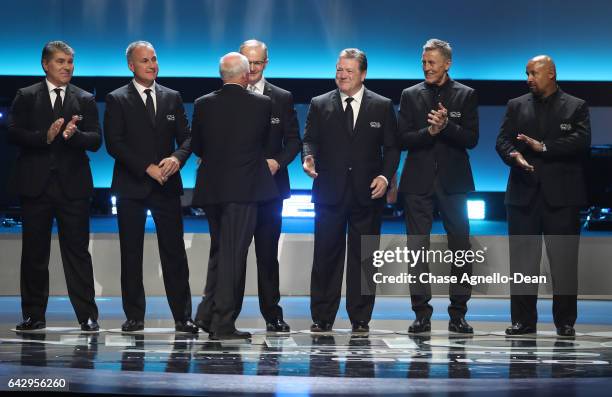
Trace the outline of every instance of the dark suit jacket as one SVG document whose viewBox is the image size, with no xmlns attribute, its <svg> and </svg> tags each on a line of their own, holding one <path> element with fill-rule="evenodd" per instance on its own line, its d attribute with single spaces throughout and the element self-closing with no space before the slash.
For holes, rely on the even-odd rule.
<svg viewBox="0 0 612 397">
<path fill-rule="evenodd" d="M 427 116 L 431 109 L 437 108 L 437 102 L 432 97 L 426 85 L 423 81 L 402 91 L 398 121 L 400 148 L 408 150 L 398 191 L 411 194 L 423 194 L 431 191 L 436 173 L 442 186 L 447 193 L 465 193 L 474 190 L 474 183 L 468 155 L 466 149 L 474 148 L 478 141 L 479 133 L 477 99 L 475 90 L 450 79 L 442 91 L 440 100 L 448 111 L 449 121 L 446 128 L 434 137 L 429 134 Z"/>
<path fill-rule="evenodd" d="M 155 91 L 157 107 L 155 126 L 150 122 L 145 105 L 134 84 L 130 83 L 107 94 L 104 129 L 107 151 L 115 160 L 111 190 L 121 197 L 140 199 L 149 195 L 153 186 L 158 183 L 146 174 L 147 167 L 151 164 L 158 164 L 163 158 L 174 156 L 184 165 L 191 153 L 190 144 L 190 132 L 181 97 L 179 93 L 156 83 Z M 169 178 L 162 188 L 163 193 L 169 196 L 177 196 L 183 193 L 182 181 L 179 171 Z"/>
<path fill-rule="evenodd" d="M 399 158 L 399 151 L 396 144 L 397 122 L 392 101 L 369 90 L 365 89 L 353 133 L 347 131 L 339 90 L 332 91 L 312 99 L 308 113 L 303 142 L 303 157 L 313 154 L 318 177 L 313 181 L 312 202 L 331 206 L 340 202 L 347 184 L 351 182 L 358 201 L 361 205 L 372 205 L 380 200 L 371 200 L 371 182 L 377 175 L 384 175 L 390 182 L 397 169 Z"/>
<path fill-rule="evenodd" d="M 97 151 L 102 143 L 95 99 L 91 94 L 69 83 L 66 89 L 62 113 L 65 123 L 60 132 L 51 144 L 46 143 L 48 129 L 54 121 L 53 110 L 45 80 L 39 83 L 19 90 L 14 100 L 9 114 L 8 133 L 9 142 L 18 145 L 20 149 L 13 179 L 18 194 L 28 197 L 36 197 L 44 191 L 50 174 L 51 158 L 53 152 L 59 181 L 67 197 L 73 199 L 83 199 L 91 196 L 93 192 L 92 176 L 86 151 Z M 77 123 L 78 131 L 67 141 L 61 135 L 66 125 L 74 115 L 79 115 L 83 118 Z"/>
<path fill-rule="evenodd" d="M 268 97 L 250 92 L 236 84 L 226 84 L 219 90 L 198 98 L 194 105 L 192 128 L 192 150 L 203 160 L 197 171 L 196 184 L 193 197 L 193 205 L 200 206 L 228 203 L 247 203 L 271 200 L 278 197 L 278 190 L 264 158 L 264 147 L 270 130 L 271 108 L 271 101 Z"/>
<path fill-rule="evenodd" d="M 529 204 L 539 185 L 548 204 L 555 206 L 582 206 L 587 204 L 585 181 L 583 171 L 583 163 L 590 149 L 591 135 L 588 106 L 585 101 L 567 94 L 558 89 L 557 97 L 553 100 L 546 125 L 546 131 L 540 131 L 534 108 L 534 98 L 531 93 L 512 99 L 508 102 L 506 114 L 496 144 L 496 149 L 503 161 L 511 167 L 504 203 L 510 205 L 524 206 Z M 525 143 L 515 140 L 519 132 L 543 142 L 547 148 L 547 152 L 537 153 L 528 148 Z M 516 166 L 509 154 L 513 151 L 521 152 L 526 160 L 535 168 L 534 172 L 527 172 Z"/>
<path fill-rule="evenodd" d="M 264 85 L 264 95 L 270 97 L 272 101 L 271 129 L 264 151 L 265 158 L 274 158 L 281 167 L 274 176 L 275 181 L 279 190 L 280 198 L 285 199 L 290 197 L 290 188 L 289 177 L 287 167 L 293 160 L 301 148 L 301 142 L 299 134 L 299 127 L 297 118 L 293 103 L 293 97 L 291 93 L 273 85 L 266 81 Z"/>
</svg>

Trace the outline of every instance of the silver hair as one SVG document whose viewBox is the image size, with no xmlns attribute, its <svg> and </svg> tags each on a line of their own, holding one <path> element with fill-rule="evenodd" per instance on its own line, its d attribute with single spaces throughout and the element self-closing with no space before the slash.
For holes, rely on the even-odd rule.
<svg viewBox="0 0 612 397">
<path fill-rule="evenodd" d="M 239 52 L 241 52 L 242 54 L 244 48 L 251 47 L 259 47 L 263 49 L 265 56 L 265 60 L 269 59 L 268 58 L 268 50 L 267 46 L 264 42 L 254 39 L 251 39 L 244 41 L 239 48 Z"/>
<path fill-rule="evenodd" d="M 452 60 L 452 49 L 449 43 L 445 41 L 438 39 L 433 38 L 428 40 L 423 47 L 423 51 L 428 51 L 437 50 L 443 55 L 446 60 Z"/>
<path fill-rule="evenodd" d="M 129 44 L 127 48 L 126 49 L 126 56 L 128 63 L 131 61 L 131 57 L 134 50 L 138 47 L 142 46 L 149 47 L 154 50 L 154 49 L 153 45 L 149 42 L 140 40 L 139 41 L 135 41 Z"/>
<path fill-rule="evenodd" d="M 243 75 L 247 74 L 249 71 L 249 63 L 247 58 L 243 55 L 237 52 L 231 52 L 220 58 L 219 65 L 219 72 L 222 80 L 234 79 Z M 240 62 L 232 62 L 230 63 L 226 62 L 226 59 L 232 57 L 239 58 Z"/>
</svg>

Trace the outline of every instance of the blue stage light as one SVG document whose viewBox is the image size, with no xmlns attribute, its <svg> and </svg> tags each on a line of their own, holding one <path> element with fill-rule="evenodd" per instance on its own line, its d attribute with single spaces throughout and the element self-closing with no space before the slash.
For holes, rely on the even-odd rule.
<svg viewBox="0 0 612 397">
<path fill-rule="evenodd" d="M 486 208 L 484 200 L 468 200 L 467 202 L 468 218 L 471 220 L 481 220 L 485 219 L 485 208 Z"/>
<path fill-rule="evenodd" d="M 4 118 L 2 117 L 4 116 L 2 112 L 0 112 L 0 119 Z"/>
</svg>

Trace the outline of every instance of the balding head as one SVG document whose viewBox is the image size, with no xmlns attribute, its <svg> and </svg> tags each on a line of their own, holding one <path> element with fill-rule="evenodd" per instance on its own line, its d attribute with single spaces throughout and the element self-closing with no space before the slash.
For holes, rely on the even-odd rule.
<svg viewBox="0 0 612 397">
<path fill-rule="evenodd" d="M 555 81 L 556 79 L 556 68 L 555 64 L 553 60 L 550 56 L 546 55 L 539 55 L 534 57 L 528 62 L 532 62 L 539 65 L 547 71 L 552 72 L 554 75 Z"/>
<path fill-rule="evenodd" d="M 221 78 L 225 84 L 230 83 L 239 84 L 246 87 L 248 81 L 249 65 L 248 59 L 242 54 L 235 52 L 231 52 L 221 57 L 219 64 L 219 70 Z"/>
<path fill-rule="evenodd" d="M 530 59 L 526 67 L 527 81 L 530 89 L 534 95 L 546 97 L 555 92 L 557 87 L 556 78 L 556 67 L 552 57 L 545 55 L 539 55 Z"/>
</svg>

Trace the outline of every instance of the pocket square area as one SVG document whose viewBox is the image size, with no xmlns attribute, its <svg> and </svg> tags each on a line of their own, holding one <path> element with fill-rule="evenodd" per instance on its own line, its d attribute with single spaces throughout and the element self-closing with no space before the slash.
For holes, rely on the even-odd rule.
<svg viewBox="0 0 612 397">
<path fill-rule="evenodd" d="M 166 115 L 166 119 L 169 121 L 175 121 L 175 115 L 171 114 L 167 114 L 169 115 Z"/>
<path fill-rule="evenodd" d="M 374 122 L 370 122 L 370 127 L 375 128 L 379 128 L 381 127 L 381 123 L 376 121 L 372 121 Z"/>
</svg>

